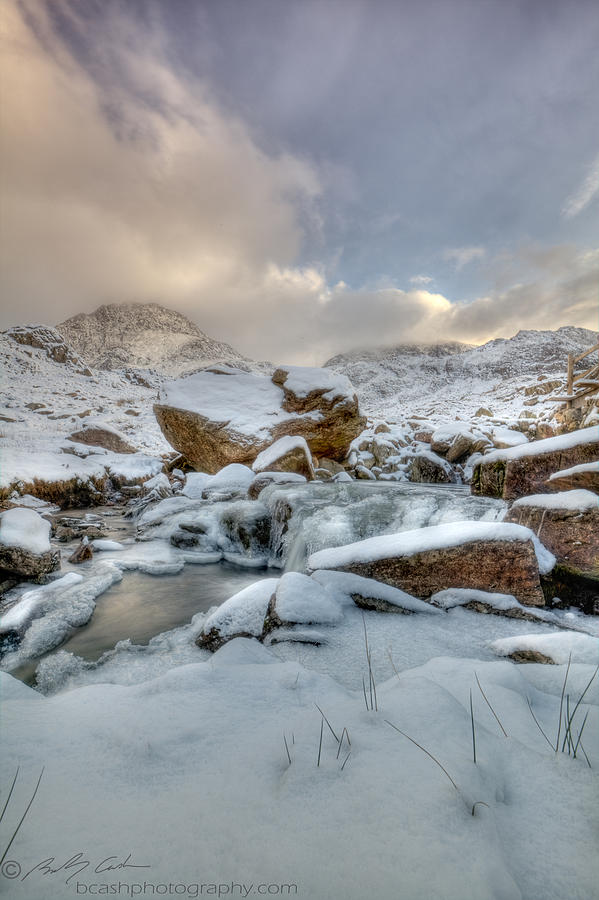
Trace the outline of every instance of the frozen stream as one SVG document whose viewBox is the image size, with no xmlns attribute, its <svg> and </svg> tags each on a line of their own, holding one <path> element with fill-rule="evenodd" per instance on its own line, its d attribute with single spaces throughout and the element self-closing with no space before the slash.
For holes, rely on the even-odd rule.
<svg viewBox="0 0 599 900">
<path fill-rule="evenodd" d="M 9 668 L 16 676 L 49 692 L 89 682 L 137 683 L 174 667 L 208 658 L 208 652 L 194 645 L 207 612 L 254 581 L 279 574 L 281 568 L 302 570 L 307 553 L 374 535 L 469 519 L 501 520 L 505 507 L 501 501 L 472 497 L 466 487 L 355 482 L 266 488 L 258 502 L 241 499 L 219 502 L 173 498 L 151 508 L 150 529 L 107 509 L 102 516 L 110 537 L 125 543 L 125 551 L 94 554 L 94 561 L 76 567 L 65 562 L 75 544 L 63 545 L 63 572 L 83 576 L 82 587 L 90 583 L 101 569 L 115 572 L 120 580 L 106 583 L 97 597 L 91 618 L 82 627 L 68 628 L 54 643 L 39 644 L 40 650 Z M 442 616 L 365 614 L 376 677 L 382 680 L 437 656 L 469 656 L 485 659 L 495 658 L 487 645 L 494 639 L 526 632 L 546 632 L 556 627 L 455 609 Z M 296 659 L 354 689 L 361 684 L 364 662 L 362 613 L 351 605 L 339 626 L 312 629 L 312 643 L 274 643 L 271 650 L 282 659 Z M 255 552 L 252 528 L 258 510 L 270 519 L 270 547 L 261 546 L 257 567 L 245 567 L 222 559 L 224 552 L 242 562 Z M 197 523 L 202 523 L 201 546 L 180 551 L 168 539 L 184 523 L 192 536 Z M 578 615 L 563 613 L 564 625 L 585 628 Z M 239 523 L 243 523 L 251 539 L 235 544 L 235 535 L 241 534 Z M 77 583 L 68 601 L 61 593 L 54 606 L 76 601 Z M 204 564 L 198 565 L 197 551 L 204 551 Z M 33 624 L 41 633 L 44 618 Z M 279 569 L 266 569 L 267 559 Z"/>
</svg>

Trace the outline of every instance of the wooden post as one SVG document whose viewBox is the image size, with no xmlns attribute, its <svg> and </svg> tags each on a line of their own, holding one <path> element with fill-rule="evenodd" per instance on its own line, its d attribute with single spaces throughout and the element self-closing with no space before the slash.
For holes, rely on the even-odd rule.
<svg viewBox="0 0 599 900">
<path fill-rule="evenodd" d="M 571 397 L 573 390 L 574 355 L 571 352 L 568 356 L 567 389 L 567 393 L 569 397 Z M 572 408 L 572 400 L 568 398 L 567 404 L 567 408 L 570 409 Z"/>
</svg>

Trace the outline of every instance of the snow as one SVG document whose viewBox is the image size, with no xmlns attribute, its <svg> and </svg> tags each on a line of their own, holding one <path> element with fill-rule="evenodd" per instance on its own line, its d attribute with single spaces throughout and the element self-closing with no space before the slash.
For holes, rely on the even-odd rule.
<svg viewBox="0 0 599 900">
<path fill-rule="evenodd" d="M 251 468 L 242 464 L 234 463 L 224 467 L 207 481 L 204 489 L 209 492 L 240 492 L 245 494 L 255 475 Z"/>
<path fill-rule="evenodd" d="M 559 713 L 560 685 L 554 686 L 552 667 L 535 667 L 541 687 L 532 686 L 524 669 L 508 662 L 438 658 L 377 683 L 379 713 L 365 711 L 362 690 L 350 690 L 296 662 L 281 662 L 272 650 L 241 639 L 223 648 L 209 661 L 184 666 L 136 686 L 97 684 L 42 698 L 2 674 L 3 728 L 2 784 L 9 787 L 18 764 L 20 773 L 3 823 L 6 846 L 32 793 L 43 764 L 47 766 L 32 812 L 11 846 L 10 855 L 26 872 L 51 854 L 59 865 L 80 850 L 91 865 L 66 885 L 67 871 L 44 875 L 33 870 L 26 886 L 16 880 L 13 892 L 47 900 L 62 900 L 99 883 L 188 885 L 187 896 L 206 894 L 206 881 L 230 893 L 231 883 L 247 886 L 297 884 L 297 895 L 321 900 L 405 897 L 413 900 L 515 900 L 543 895 L 543 900 L 585 900 L 595 894 L 594 834 L 599 818 L 595 799 L 597 752 L 589 739 L 586 749 L 593 766 L 550 749 L 530 718 L 527 697 L 544 729 L 551 731 Z M 107 856 L 121 862 L 130 854 L 131 863 L 150 867 L 95 874 Z M 589 713 L 587 735 L 597 724 L 596 692 L 589 691 L 576 717 Z M 318 705 L 339 737 L 345 727 L 351 739 L 341 750 L 325 722 L 319 766 L 317 760 L 322 717 Z M 386 723 L 391 722 L 441 761 L 457 789 L 430 757 Z M 477 764 L 472 760 L 469 698 L 472 689 L 477 741 Z M 510 737 L 506 739 L 476 686 L 475 673 Z M 569 676 L 588 679 L 588 667 L 573 665 Z"/>
<path fill-rule="evenodd" d="M 140 481 L 155 477 L 162 472 L 163 466 L 163 461 L 158 458 L 139 453 L 131 454 L 125 454 L 115 453 L 110 455 L 107 469 L 109 474 L 127 482 Z"/>
<path fill-rule="evenodd" d="M 512 508 L 531 507 L 543 508 L 543 509 L 583 511 L 594 509 L 599 509 L 599 497 L 592 492 L 584 489 L 577 489 L 547 494 L 535 494 L 520 498 L 513 503 Z"/>
<path fill-rule="evenodd" d="M 451 588 L 438 592 L 430 597 L 430 602 L 436 604 L 444 609 L 450 609 L 474 601 L 486 604 L 498 610 L 504 610 L 516 608 L 525 609 L 527 613 L 531 613 L 530 608 L 522 606 L 514 596 L 510 595 L 484 591 L 468 588 Z"/>
<path fill-rule="evenodd" d="M 51 548 L 49 538 L 51 526 L 49 522 L 32 509 L 15 507 L 1 514 L 0 519 L 0 544 L 9 547 L 18 547 L 35 555 L 39 555 L 49 552 Z"/>
<path fill-rule="evenodd" d="M 28 452 L 20 448 L 6 447 L 2 449 L 2 465 L 0 473 L 0 487 L 7 488 L 20 481 L 27 483 L 38 481 L 49 482 L 76 479 L 86 481 L 91 478 L 101 479 L 106 475 L 105 455 L 91 453 L 85 460 L 71 454 L 47 450 Z"/>
<path fill-rule="evenodd" d="M 494 426 L 491 431 L 493 442 L 497 444 L 502 443 L 506 448 L 518 446 L 528 443 L 528 438 L 522 432 L 502 426 Z"/>
<path fill-rule="evenodd" d="M 340 607 L 330 596 L 318 582 L 307 576 L 294 572 L 288 572 L 283 575 L 278 584 L 276 591 L 275 611 L 282 622 L 302 624 L 317 624 L 334 625 L 342 619 L 342 612 Z"/>
<path fill-rule="evenodd" d="M 311 555 L 308 560 L 308 566 L 311 570 L 340 568 L 355 563 L 367 563 L 398 556 L 410 556 L 432 550 L 459 546 L 476 541 L 534 541 L 539 563 L 540 571 L 550 571 L 556 560 L 538 541 L 531 530 L 512 523 L 464 521 L 413 530 L 396 534 L 378 536 L 340 547 L 320 551 Z M 552 558 L 551 567 L 547 569 Z"/>
<path fill-rule="evenodd" d="M 95 539 L 91 541 L 91 546 L 94 551 L 117 551 L 125 549 L 125 545 L 116 541 L 105 539 Z"/>
<path fill-rule="evenodd" d="M 579 474 L 583 474 L 588 472 L 595 473 L 599 473 L 599 459 L 597 462 L 583 463 L 554 473 L 550 475 L 548 480 L 551 481 L 560 478 L 568 477 Z"/>
<path fill-rule="evenodd" d="M 590 427 L 553 437 L 506 449 L 492 451 L 484 456 L 484 463 L 500 460 L 511 460 L 531 456 L 535 456 L 550 452 L 563 451 L 588 443 L 599 443 L 599 432 L 597 427 Z"/>
<path fill-rule="evenodd" d="M 182 489 L 182 494 L 191 499 L 201 499 L 204 490 L 212 477 L 212 476 L 206 473 L 198 472 L 191 472 L 186 475 L 185 483 Z"/>
<path fill-rule="evenodd" d="M 228 374 L 205 371 L 165 384 L 159 394 L 158 403 L 164 405 L 193 412 L 243 435 L 268 438 L 272 427 L 296 417 L 295 413 L 287 413 L 282 410 L 284 395 L 282 389 L 273 383 L 268 376 L 255 375 L 231 369 Z"/>
<path fill-rule="evenodd" d="M 254 462 L 252 468 L 255 473 L 261 473 L 267 471 L 281 458 L 297 450 L 303 451 L 307 459 L 311 460 L 311 454 L 306 440 L 300 436 L 284 436 L 276 441 L 269 447 L 259 453 Z"/>
<path fill-rule="evenodd" d="M 550 658 L 557 664 L 566 664 L 571 656 L 572 663 L 583 663 L 591 665 L 599 665 L 599 641 L 595 636 L 568 632 L 542 635 L 538 634 L 525 634 L 497 640 L 491 643 L 491 649 L 500 656 L 507 656 L 517 651 L 526 650 L 536 651 Z"/>
<path fill-rule="evenodd" d="M 408 611 L 422 613 L 439 614 L 439 610 L 430 604 L 399 589 L 383 583 L 351 573 L 322 570 L 316 570 L 311 577 L 332 592 L 339 593 L 351 599 L 354 594 L 367 598 L 384 601 L 389 604 Z"/>
<path fill-rule="evenodd" d="M 242 633 L 258 637 L 262 632 L 269 601 L 274 593 L 278 584 L 278 579 L 270 578 L 255 583 L 240 591 L 220 606 L 206 620 L 202 630 L 207 633 L 212 629 L 217 629 L 223 638 Z"/>
<path fill-rule="evenodd" d="M 14 629 L 20 631 L 27 627 L 35 617 L 43 614 L 43 606 L 48 597 L 53 597 L 59 595 L 68 587 L 83 582 L 83 575 L 72 572 L 65 575 L 47 585 L 26 591 L 7 611 L 3 613 L 0 622 L 1 628 L 3 632 Z"/>
<path fill-rule="evenodd" d="M 284 383 L 284 387 L 299 399 L 304 399 L 313 392 L 319 392 L 327 400 L 331 402 L 346 398 L 353 398 L 355 391 L 349 379 L 343 375 L 336 374 L 329 369 L 314 367 L 290 366 L 279 366 L 279 371 L 287 373 Z"/>
</svg>

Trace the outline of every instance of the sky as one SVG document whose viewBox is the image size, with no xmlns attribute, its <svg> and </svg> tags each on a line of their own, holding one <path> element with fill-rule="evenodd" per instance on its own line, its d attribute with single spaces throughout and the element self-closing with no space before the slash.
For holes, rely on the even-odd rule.
<svg viewBox="0 0 599 900">
<path fill-rule="evenodd" d="M 353 348 L 451 340 L 479 343 L 530 328 L 599 327 L 599 12 L 596 0 L 84 0 L 2 0 L 0 78 L 0 228 L 1 328 L 32 321 L 53 324 L 108 302 L 158 302 L 183 312 L 206 332 L 254 358 L 313 364 Z"/>
</svg>

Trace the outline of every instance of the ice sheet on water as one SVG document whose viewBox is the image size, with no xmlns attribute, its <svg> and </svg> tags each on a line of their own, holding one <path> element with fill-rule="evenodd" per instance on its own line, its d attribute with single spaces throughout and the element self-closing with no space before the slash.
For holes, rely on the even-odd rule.
<svg viewBox="0 0 599 900">
<path fill-rule="evenodd" d="M 16 648 L 6 653 L 0 662 L 0 668 L 10 671 L 59 645 L 73 629 L 85 625 L 92 616 L 97 598 L 113 584 L 122 579 L 122 572 L 109 562 L 97 566 L 94 574 L 87 578 L 69 575 L 49 586 L 36 606 L 33 619 Z"/>
</svg>

